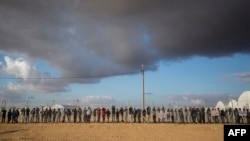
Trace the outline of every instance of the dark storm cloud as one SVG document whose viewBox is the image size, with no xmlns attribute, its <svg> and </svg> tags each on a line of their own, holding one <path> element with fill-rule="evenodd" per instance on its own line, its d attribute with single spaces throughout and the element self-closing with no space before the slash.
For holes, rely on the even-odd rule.
<svg viewBox="0 0 250 141">
<path fill-rule="evenodd" d="M 146 70 L 157 70 L 157 62 L 166 60 L 185 59 L 194 56 L 216 57 L 229 56 L 238 53 L 244 53 L 248 54 L 250 51 L 250 1 L 220 0 L 222 1 L 199 1 L 145 0 L 85 0 L 87 1 L 73 0 L 69 1 L 65 0 L 0 0 L 0 51 L 10 53 L 22 53 L 26 54 L 32 58 L 43 59 L 50 65 L 60 70 L 61 77 L 70 76 L 90 76 L 135 71 L 140 71 L 140 64 L 145 64 Z M 86 80 L 77 79 L 73 79 L 68 83 L 86 83 Z"/>
</svg>

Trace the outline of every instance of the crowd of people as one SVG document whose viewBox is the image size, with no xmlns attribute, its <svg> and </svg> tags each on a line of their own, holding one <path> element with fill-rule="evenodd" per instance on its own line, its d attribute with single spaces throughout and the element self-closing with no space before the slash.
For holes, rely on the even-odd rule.
<svg viewBox="0 0 250 141">
<path fill-rule="evenodd" d="M 134 123 L 220 123 L 224 124 L 228 123 L 237 124 L 250 124 L 250 113 L 249 109 L 233 108 L 225 109 L 227 110 L 216 108 L 193 107 L 187 108 L 175 108 L 155 107 L 151 107 L 149 106 L 144 109 L 142 109 L 130 106 L 130 107 L 125 106 L 123 107 L 117 107 L 114 105 L 109 108 L 101 107 L 94 108 L 86 107 L 83 108 L 79 107 L 71 109 L 69 108 L 59 109 L 45 108 L 34 107 L 36 108 L 8 108 L 10 109 L 2 108 L 1 111 L 1 122 L 4 123 L 68 123 L 72 122 L 75 123 Z"/>
</svg>

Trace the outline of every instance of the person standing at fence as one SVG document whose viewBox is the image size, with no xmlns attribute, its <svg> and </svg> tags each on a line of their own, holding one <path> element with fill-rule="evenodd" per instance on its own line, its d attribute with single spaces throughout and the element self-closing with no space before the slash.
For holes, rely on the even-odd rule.
<svg viewBox="0 0 250 141">
<path fill-rule="evenodd" d="M 90 123 L 91 121 L 91 117 L 92 111 L 90 107 L 88 107 L 87 114 L 87 122 Z"/>
<path fill-rule="evenodd" d="M 124 118 L 123 120 L 124 116 L 124 110 L 122 106 L 119 111 L 121 116 L 120 115 L 121 119 L 121 122 L 124 122 Z"/>
<path fill-rule="evenodd" d="M 235 122 L 234 119 L 234 111 L 231 107 L 229 110 L 229 121 L 230 123 L 234 123 Z"/>
<path fill-rule="evenodd" d="M 120 113 L 117 107 L 115 114 L 116 114 L 116 121 L 118 124 L 119 120 L 119 113 Z"/>
<path fill-rule="evenodd" d="M 42 108 L 40 112 L 41 118 L 41 122 L 44 122 L 44 109 Z"/>
<path fill-rule="evenodd" d="M 147 122 L 150 123 L 151 121 L 151 108 L 152 107 L 148 106 L 146 111 L 147 113 Z"/>
<path fill-rule="evenodd" d="M 229 123 L 229 110 L 227 109 L 225 109 L 225 123 Z"/>
<path fill-rule="evenodd" d="M 206 112 L 207 116 L 207 123 L 211 123 L 211 112 L 210 108 L 207 108 Z"/>
<path fill-rule="evenodd" d="M 79 107 L 77 113 L 78 111 L 78 120 L 80 124 L 82 121 L 82 111 L 81 107 Z"/>
<path fill-rule="evenodd" d="M 129 108 L 130 121 L 132 124 L 133 120 L 133 109 L 131 105 Z"/>
<path fill-rule="evenodd" d="M 158 115 L 160 120 L 159 123 L 162 122 L 163 124 L 164 120 L 164 111 L 162 110 L 160 110 L 159 115 Z"/>
<path fill-rule="evenodd" d="M 73 111 L 73 120 L 75 124 L 77 121 L 77 111 L 75 107 L 72 111 Z"/>
<path fill-rule="evenodd" d="M 68 122 L 71 122 L 71 115 L 72 113 L 70 109 L 67 109 L 67 116 Z"/>
<path fill-rule="evenodd" d="M 35 114 L 35 109 L 34 107 L 31 111 L 31 117 L 30 122 L 33 123 L 34 122 Z"/>
<path fill-rule="evenodd" d="M 26 123 L 30 122 L 29 121 L 30 116 L 29 118 L 30 112 L 30 110 L 27 106 L 26 110 L 25 114 L 26 112 Z"/>
<path fill-rule="evenodd" d="M 161 122 L 164 123 L 165 121 L 165 116 L 166 118 L 165 113 L 165 108 L 166 107 L 162 106 L 161 113 Z"/>
<path fill-rule="evenodd" d="M 6 121 L 6 115 L 7 111 L 4 107 L 1 112 L 2 114 L 2 123 L 5 123 Z"/>
<path fill-rule="evenodd" d="M 189 107 L 188 110 L 188 120 L 190 124 L 192 121 L 192 117 L 191 110 L 192 112 L 192 107 Z"/>
<path fill-rule="evenodd" d="M 107 118 L 108 123 L 110 119 L 110 115 L 111 113 L 109 109 L 108 108 L 106 112 Z"/>
<path fill-rule="evenodd" d="M 88 108 L 84 107 L 83 112 L 83 121 L 86 122 L 87 122 L 87 109 Z"/>
<path fill-rule="evenodd" d="M 60 108 L 58 108 L 57 113 L 57 118 L 56 118 L 58 123 L 61 122 L 61 112 Z"/>
<path fill-rule="evenodd" d="M 128 110 L 126 106 L 125 105 L 124 112 L 124 117 L 126 124 L 128 121 Z"/>
<path fill-rule="evenodd" d="M 216 116 L 215 110 L 213 107 L 211 111 L 212 122 L 215 123 L 215 114 Z"/>
<path fill-rule="evenodd" d="M 167 120 L 166 120 L 168 123 L 171 122 L 170 113 L 170 109 L 168 108 L 166 112 L 166 116 Z"/>
<path fill-rule="evenodd" d="M 142 114 L 142 119 L 144 120 L 142 120 L 144 124 L 146 121 L 146 109 L 143 109 Z"/>
<path fill-rule="evenodd" d="M 16 118 L 17 114 L 15 109 L 13 107 L 11 114 L 11 118 L 12 124 L 16 123 Z"/>
<path fill-rule="evenodd" d="M 138 117 L 137 115 L 138 119 L 138 123 L 141 123 L 141 113 L 142 113 L 140 108 L 137 109 L 137 113 Z"/>
<path fill-rule="evenodd" d="M 83 112 L 84 116 L 84 122 L 88 123 L 88 119 L 89 113 L 90 112 L 88 108 L 85 107 Z"/>
<path fill-rule="evenodd" d="M 97 111 L 95 107 L 93 110 L 93 112 L 94 122 L 98 121 L 96 119 L 96 112 L 97 114 L 96 110 Z"/>
<path fill-rule="evenodd" d="M 153 123 L 156 123 L 156 111 L 155 107 L 153 107 L 152 112 L 153 119 Z"/>
<path fill-rule="evenodd" d="M 240 107 L 238 111 L 239 115 L 238 113 L 239 117 L 239 123 L 242 124 L 244 123 L 243 114 L 243 112 Z"/>
<path fill-rule="evenodd" d="M 221 121 L 224 125 L 225 122 L 225 114 L 226 116 L 224 109 L 221 109 L 220 113 Z"/>
<path fill-rule="evenodd" d="M 186 107 L 185 108 L 183 114 L 184 112 L 184 123 L 188 123 L 188 111 Z"/>
<path fill-rule="evenodd" d="M 36 107 L 35 114 L 36 119 L 36 123 L 39 123 L 40 121 L 40 111 L 39 107 Z"/>
<path fill-rule="evenodd" d="M 54 108 L 52 112 L 53 118 L 53 122 L 56 122 L 57 112 L 55 108 Z"/>
<path fill-rule="evenodd" d="M 171 107 L 170 112 L 171 122 L 174 123 L 175 122 L 174 113 L 173 109 Z"/>
<path fill-rule="evenodd" d="M 111 109 L 112 119 L 113 124 L 115 121 L 116 109 L 115 105 L 112 105 Z"/>
<path fill-rule="evenodd" d="M 201 114 L 200 112 L 201 118 L 201 123 L 205 123 L 205 108 L 203 106 L 201 109 Z"/>
<path fill-rule="evenodd" d="M 196 108 L 193 107 L 191 111 L 192 121 L 194 123 L 196 123 L 196 117 L 197 113 L 196 112 Z"/>
<path fill-rule="evenodd" d="M 136 123 L 137 111 L 136 107 L 135 109 L 134 107 L 133 114 L 134 123 Z"/>
<path fill-rule="evenodd" d="M 219 123 L 219 115 L 220 117 L 219 110 L 221 109 L 217 108 L 217 110 L 215 107 L 215 123 Z"/>
<path fill-rule="evenodd" d="M 25 108 L 21 108 L 21 122 L 24 123 L 25 123 Z"/>
<path fill-rule="evenodd" d="M 35 121 L 35 113 L 36 115 L 35 111 L 36 113 L 36 108 L 32 108 L 31 112 L 30 110 L 31 119 L 30 117 L 30 122 L 34 123 Z M 15 109 L 16 115 L 16 118 L 19 118 L 17 116 L 19 116 L 19 110 L 17 109 Z"/>
<path fill-rule="evenodd" d="M 174 113 L 174 115 L 176 123 L 180 122 L 179 121 L 179 116 L 177 108 L 175 108 Z"/>
<path fill-rule="evenodd" d="M 234 109 L 235 123 L 238 124 L 240 123 L 239 117 L 239 113 L 237 108 Z"/>
<path fill-rule="evenodd" d="M 101 110 L 99 107 L 96 109 L 97 119 L 98 124 L 100 122 Z"/>
<path fill-rule="evenodd" d="M 243 124 L 246 123 L 247 123 L 247 111 L 244 107 L 242 114 L 243 114 Z"/>
<path fill-rule="evenodd" d="M 199 108 L 196 108 L 196 118 L 198 123 L 201 123 L 201 112 Z"/>
<path fill-rule="evenodd" d="M 180 123 L 185 123 L 184 119 L 184 115 L 182 107 L 181 109 L 180 107 L 179 112 Z"/>
<path fill-rule="evenodd" d="M 15 122 L 18 123 L 18 120 L 20 113 L 18 109 L 14 110 L 16 111 Z"/>
<path fill-rule="evenodd" d="M 160 123 L 161 118 L 160 115 L 160 111 L 161 111 L 159 107 L 158 106 L 156 113 L 157 118 L 157 122 Z"/>
<path fill-rule="evenodd" d="M 246 115 L 247 119 L 247 124 L 250 124 L 250 112 L 248 108 L 247 110 L 247 117 Z"/>
<path fill-rule="evenodd" d="M 50 107 L 48 110 L 48 122 L 52 122 L 52 109 Z"/>
<path fill-rule="evenodd" d="M 67 115 L 67 109 L 65 108 L 63 112 L 63 116 L 62 121 L 63 123 L 66 122 L 65 119 Z"/>
<path fill-rule="evenodd" d="M 106 112 L 106 108 L 104 107 L 103 106 L 101 111 L 102 117 L 102 122 L 105 123 Z"/>
<path fill-rule="evenodd" d="M 12 114 L 11 109 L 9 109 L 7 115 L 7 123 L 10 123 Z"/>
</svg>

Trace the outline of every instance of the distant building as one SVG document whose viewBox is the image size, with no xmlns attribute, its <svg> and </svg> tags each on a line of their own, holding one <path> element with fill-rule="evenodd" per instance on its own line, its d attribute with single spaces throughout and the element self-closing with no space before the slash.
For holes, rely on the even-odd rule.
<svg viewBox="0 0 250 141">
<path fill-rule="evenodd" d="M 249 110 L 250 106 L 250 91 L 246 91 L 244 92 L 239 96 L 238 101 L 238 108 L 244 109 L 242 108 L 248 108 Z"/>
<path fill-rule="evenodd" d="M 224 111 L 227 107 L 227 102 L 219 101 L 218 101 L 215 107 L 217 109 L 218 107 L 221 111 L 223 109 Z"/>
<path fill-rule="evenodd" d="M 228 103 L 228 108 L 232 108 L 233 109 L 238 107 L 238 103 L 235 99 L 231 99 Z"/>
</svg>

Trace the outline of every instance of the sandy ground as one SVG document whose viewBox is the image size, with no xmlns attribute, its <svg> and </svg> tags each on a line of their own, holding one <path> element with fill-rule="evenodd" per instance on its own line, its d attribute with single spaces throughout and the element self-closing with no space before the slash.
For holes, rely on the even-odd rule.
<svg viewBox="0 0 250 141">
<path fill-rule="evenodd" d="M 0 140 L 19 140 L 26 141 L 24 140 L 53 141 L 68 141 L 70 140 L 75 141 L 79 140 L 90 141 L 223 141 L 223 124 L 163 124 L 154 124 L 122 123 L 34 123 L 24 124 L 20 123 L 18 124 L 0 124 Z"/>
</svg>

